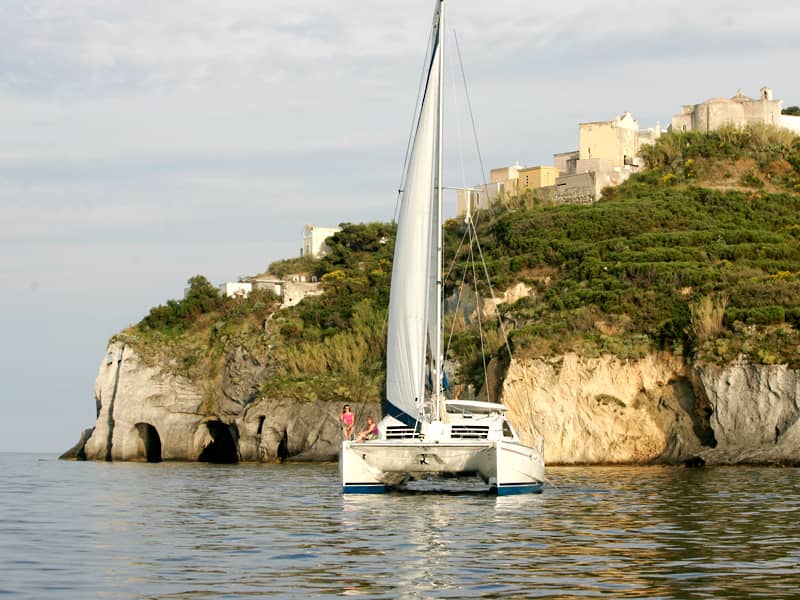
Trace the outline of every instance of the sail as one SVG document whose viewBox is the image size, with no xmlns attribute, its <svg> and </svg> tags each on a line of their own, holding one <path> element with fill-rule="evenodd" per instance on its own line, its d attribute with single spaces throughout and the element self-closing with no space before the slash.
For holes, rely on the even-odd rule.
<svg viewBox="0 0 800 600">
<path fill-rule="evenodd" d="M 430 296 L 438 292 L 430 287 L 435 278 L 432 274 L 431 257 L 436 250 L 437 239 L 431 230 L 439 227 L 435 187 L 440 115 L 440 12 L 437 3 L 427 80 L 403 189 L 403 199 L 399 214 L 390 293 L 387 348 L 386 393 L 389 414 L 412 427 L 418 419 L 424 396 L 426 342 L 428 335 L 428 321 L 432 318 Z"/>
</svg>

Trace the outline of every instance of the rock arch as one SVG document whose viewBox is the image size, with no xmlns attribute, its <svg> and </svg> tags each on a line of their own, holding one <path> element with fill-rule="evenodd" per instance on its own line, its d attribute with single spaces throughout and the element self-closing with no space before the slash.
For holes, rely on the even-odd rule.
<svg viewBox="0 0 800 600">
<path fill-rule="evenodd" d="M 197 445 L 198 461 L 221 464 L 228 464 L 237 463 L 239 459 L 236 440 L 238 436 L 238 431 L 235 424 L 226 424 L 218 420 L 210 420 L 201 424 L 195 438 Z"/>
<path fill-rule="evenodd" d="M 162 444 L 160 436 L 156 428 L 152 424 L 145 422 L 139 422 L 134 425 L 125 437 L 123 445 L 123 460 L 140 461 L 155 463 L 162 461 Z"/>
<path fill-rule="evenodd" d="M 286 461 L 289 457 L 289 450 L 288 433 L 285 429 L 276 450 L 276 455 L 278 459 L 281 463 Z"/>
</svg>

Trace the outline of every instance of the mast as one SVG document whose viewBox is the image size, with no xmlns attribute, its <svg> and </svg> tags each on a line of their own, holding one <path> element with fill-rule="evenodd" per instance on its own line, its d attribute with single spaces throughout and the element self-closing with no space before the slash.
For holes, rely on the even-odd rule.
<svg viewBox="0 0 800 600">
<path fill-rule="evenodd" d="M 435 420 L 441 420 L 442 388 L 443 375 L 442 354 L 442 299 L 443 293 L 442 270 L 443 236 L 442 232 L 443 168 L 443 130 L 444 112 L 443 108 L 445 41 L 445 0 L 440 0 L 439 39 L 440 51 L 438 82 L 438 118 L 436 179 L 437 183 L 435 212 L 437 219 L 436 243 L 437 247 L 436 280 L 436 312 L 434 377 L 435 385 Z"/>
</svg>

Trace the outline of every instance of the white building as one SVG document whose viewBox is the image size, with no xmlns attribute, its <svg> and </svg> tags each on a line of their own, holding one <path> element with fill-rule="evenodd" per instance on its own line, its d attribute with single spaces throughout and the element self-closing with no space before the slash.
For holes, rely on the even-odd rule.
<svg viewBox="0 0 800 600">
<path fill-rule="evenodd" d="M 301 252 L 301 256 L 306 257 L 318 258 L 325 255 L 330 250 L 325 244 L 325 240 L 341 230 L 340 228 L 318 227 L 311 225 L 306 225 L 303 230 L 303 239 Z"/>
<path fill-rule="evenodd" d="M 253 286 L 253 290 L 266 290 L 278 297 L 282 297 L 284 282 L 283 280 L 267 272 L 266 273 L 248 278 L 248 280 Z"/>
<path fill-rule="evenodd" d="M 240 282 L 227 282 L 219 285 L 219 288 L 223 295 L 227 297 L 240 298 L 246 298 L 251 293 L 253 288 L 252 283 Z"/>
<path fill-rule="evenodd" d="M 800 116 L 792 115 L 788 115 L 782 114 L 780 119 L 780 123 L 782 127 L 789 129 L 800 136 Z"/>
<path fill-rule="evenodd" d="M 285 308 L 297 305 L 306 297 L 319 295 L 324 292 L 319 282 L 302 282 L 284 281 L 282 300 L 282 308 Z"/>
</svg>

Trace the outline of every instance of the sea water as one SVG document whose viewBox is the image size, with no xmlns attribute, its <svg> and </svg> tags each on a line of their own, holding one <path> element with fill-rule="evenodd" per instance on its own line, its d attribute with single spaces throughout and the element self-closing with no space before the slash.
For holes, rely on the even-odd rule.
<svg viewBox="0 0 800 600">
<path fill-rule="evenodd" d="M 232 465 L 63 462 L 50 455 L 0 454 L 0 596 L 11 598 L 211 598 L 359 596 L 369 598 L 555 597 L 740 598 L 800 598 L 800 471 L 786 468 L 548 468 L 550 483 L 541 494 L 498 498 L 449 481 L 440 494 L 423 485 L 421 491 L 373 496 L 341 495 L 336 465 Z"/>
</svg>

